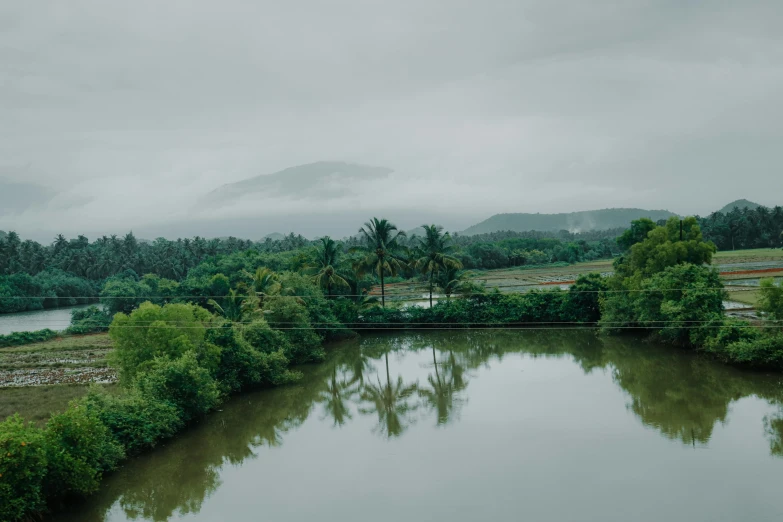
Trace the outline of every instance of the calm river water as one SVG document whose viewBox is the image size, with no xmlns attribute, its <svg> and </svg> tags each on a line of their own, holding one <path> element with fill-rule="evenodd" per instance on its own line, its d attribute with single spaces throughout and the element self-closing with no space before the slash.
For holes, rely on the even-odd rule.
<svg viewBox="0 0 783 522">
<path fill-rule="evenodd" d="M 743 372 L 671 349 L 652 346 L 630 339 L 600 339 L 585 331 L 502 331 L 395 333 L 368 336 L 335 346 L 327 363 L 307 368 L 300 385 L 242 395 L 166 446 L 133 461 L 106 479 L 102 491 L 55 520 L 64 521 L 368 521 L 643 521 L 777 521 L 783 519 L 783 422 L 781 377 Z"/>
<path fill-rule="evenodd" d="M 0 314 L 0 335 L 5 335 L 15 332 L 33 331 L 45 329 L 49 329 L 59 331 L 66 329 L 70 324 L 71 318 L 71 311 L 77 309 L 86 308 L 91 305 L 80 305 L 78 306 L 23 312 L 7 314 Z"/>
</svg>

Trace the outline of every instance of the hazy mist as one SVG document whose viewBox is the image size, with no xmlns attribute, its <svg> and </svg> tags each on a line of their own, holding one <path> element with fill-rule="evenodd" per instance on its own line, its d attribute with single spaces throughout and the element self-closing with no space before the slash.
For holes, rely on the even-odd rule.
<svg viewBox="0 0 783 522">
<path fill-rule="evenodd" d="M 191 235 L 233 235 L 255 239 L 274 231 L 341 236 L 354 232 L 367 217 L 382 214 L 406 229 L 433 220 L 457 231 L 499 212 L 561 212 L 612 207 L 636 207 L 706 214 L 741 196 L 768 205 L 783 203 L 783 125 L 783 3 L 775 1 L 722 2 L 642 1 L 501 1 L 426 0 L 387 2 L 368 0 L 266 2 L 222 1 L 46 2 L 32 1 L 0 3 L 0 228 L 47 241 L 57 232 L 90 236 L 133 229 L 140 237 Z M 218 205 L 209 195 L 222 186 L 322 160 L 377 167 L 368 177 L 325 174 L 325 179 L 302 179 L 302 191 L 284 179 Z"/>
</svg>

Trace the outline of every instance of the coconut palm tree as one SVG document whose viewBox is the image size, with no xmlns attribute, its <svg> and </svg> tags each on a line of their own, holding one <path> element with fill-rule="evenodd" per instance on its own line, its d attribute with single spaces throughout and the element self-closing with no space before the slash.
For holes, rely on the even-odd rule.
<svg viewBox="0 0 783 522">
<path fill-rule="evenodd" d="M 455 249 L 451 243 L 451 238 L 448 232 L 443 233 L 443 227 L 433 224 L 431 225 L 421 225 L 425 232 L 424 238 L 419 239 L 419 244 L 416 250 L 416 259 L 412 262 L 413 266 L 419 270 L 428 277 L 429 283 L 429 293 L 430 309 L 433 304 L 433 297 L 434 275 L 442 270 L 447 268 L 454 269 L 462 269 L 462 263 L 455 257 L 449 254 Z"/>
<path fill-rule="evenodd" d="M 282 286 L 276 273 L 270 269 L 265 267 L 259 267 L 254 274 L 244 271 L 245 276 L 249 278 L 251 283 L 252 288 L 258 297 L 259 301 L 259 307 L 263 309 L 264 299 L 269 296 L 279 295 L 282 289 Z"/>
<path fill-rule="evenodd" d="M 332 297 L 332 287 L 340 287 L 349 288 L 350 285 L 346 278 L 339 274 L 336 268 L 338 261 L 340 250 L 339 245 L 328 236 L 321 238 L 321 244 L 317 250 L 317 256 L 314 263 L 306 267 L 303 272 L 304 273 L 311 276 L 314 283 L 321 287 L 326 289 L 328 298 Z"/>
<path fill-rule="evenodd" d="M 435 274 L 434 284 L 444 293 L 448 301 L 453 294 L 483 293 L 484 287 L 470 281 L 471 272 L 467 271 L 460 272 L 457 268 L 446 267 Z"/>
<path fill-rule="evenodd" d="M 254 300 L 245 295 L 241 295 L 239 291 L 230 288 L 227 296 L 222 298 L 223 306 L 213 299 L 208 299 L 208 304 L 214 308 L 218 313 L 227 319 L 234 322 L 241 321 L 244 317 L 252 314 L 256 309 Z"/>
<path fill-rule="evenodd" d="M 364 244 L 361 248 L 366 254 L 364 258 L 359 261 L 358 266 L 359 270 L 369 270 L 379 276 L 381 284 L 381 303 L 385 308 L 385 284 L 384 279 L 385 275 L 394 275 L 405 266 L 406 261 L 396 253 L 400 247 L 398 239 L 405 236 L 404 232 L 398 230 L 394 224 L 385 219 L 372 218 L 359 231 Z"/>
</svg>

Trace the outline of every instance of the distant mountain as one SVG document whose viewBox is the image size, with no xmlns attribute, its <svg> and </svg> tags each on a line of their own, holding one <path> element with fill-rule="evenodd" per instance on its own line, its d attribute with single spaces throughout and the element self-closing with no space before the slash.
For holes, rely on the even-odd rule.
<svg viewBox="0 0 783 522">
<path fill-rule="evenodd" d="M 323 161 L 288 168 L 271 174 L 260 175 L 234 183 L 224 185 L 207 194 L 202 200 L 202 204 L 221 206 L 248 195 L 257 194 L 267 197 L 285 197 L 293 199 L 302 199 L 314 197 L 325 198 L 337 197 L 352 193 L 354 184 L 361 181 L 385 178 L 394 171 L 390 169 L 342 162 L 331 162 Z"/>
<path fill-rule="evenodd" d="M 275 232 L 276 233 L 272 233 L 265 235 L 262 239 L 261 237 L 261 241 L 265 241 L 267 239 L 271 239 L 272 241 L 276 241 L 281 240 L 285 238 L 285 235 L 281 233 Z"/>
<path fill-rule="evenodd" d="M 9 214 L 19 214 L 31 208 L 44 205 L 52 199 L 57 193 L 53 190 L 31 183 L 16 182 L 0 179 L 0 215 Z"/>
<path fill-rule="evenodd" d="M 7 235 L 7 233 L 1 230 L 0 231 L 0 240 L 3 240 Z"/>
<path fill-rule="evenodd" d="M 716 212 L 724 213 L 724 214 L 732 211 L 734 207 L 738 207 L 741 211 L 744 207 L 752 210 L 762 206 L 764 206 L 757 203 L 744 199 L 738 199 L 726 205 L 721 209 Z"/>
<path fill-rule="evenodd" d="M 677 215 L 665 210 L 653 210 L 613 208 L 599 210 L 552 214 L 509 213 L 505 214 L 497 214 L 463 231 L 461 235 L 470 235 L 510 230 L 519 232 L 530 231 L 551 231 L 568 230 L 574 232 L 609 229 L 629 226 L 632 220 L 647 217 L 655 221 L 668 218 Z"/>
</svg>

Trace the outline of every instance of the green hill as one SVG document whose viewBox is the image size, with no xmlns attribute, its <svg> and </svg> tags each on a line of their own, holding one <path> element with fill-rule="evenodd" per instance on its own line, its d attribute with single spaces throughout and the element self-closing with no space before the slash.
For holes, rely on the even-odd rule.
<svg viewBox="0 0 783 522">
<path fill-rule="evenodd" d="M 728 213 L 732 211 L 734 207 L 738 207 L 741 211 L 744 207 L 752 210 L 762 206 L 764 206 L 757 203 L 744 199 L 738 199 L 726 205 L 721 209 L 717 212 L 724 213 Z"/>
<path fill-rule="evenodd" d="M 599 210 L 552 214 L 509 213 L 505 214 L 497 214 L 463 231 L 462 235 L 470 235 L 510 230 L 519 232 L 528 231 L 551 231 L 568 230 L 574 232 L 579 232 L 595 230 L 602 230 L 621 227 L 628 227 L 632 220 L 647 217 L 655 221 L 668 218 L 677 215 L 665 210 L 653 210 L 615 208 Z"/>
</svg>

